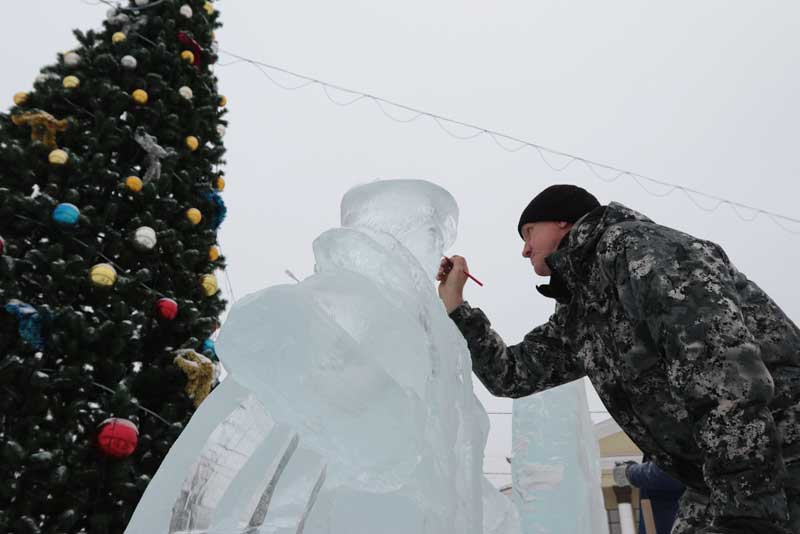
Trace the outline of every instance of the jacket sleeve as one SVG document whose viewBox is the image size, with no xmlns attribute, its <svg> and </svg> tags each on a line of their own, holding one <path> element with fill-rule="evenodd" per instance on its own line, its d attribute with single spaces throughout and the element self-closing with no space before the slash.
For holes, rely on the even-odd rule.
<svg viewBox="0 0 800 534">
<path fill-rule="evenodd" d="M 466 339 L 473 363 L 473 370 L 480 380 L 493 395 L 514 398 L 526 396 L 578 379 L 585 375 L 582 365 L 561 335 L 563 315 L 558 309 L 548 322 L 532 330 L 519 344 L 507 346 L 496 332 L 491 329 L 491 323 L 482 311 L 466 302 L 451 312 L 450 316 Z"/>
<path fill-rule="evenodd" d="M 652 491 L 677 492 L 684 490 L 685 486 L 679 481 L 673 478 L 660 469 L 652 462 L 642 462 L 644 463 L 630 465 L 627 469 L 626 474 L 631 484 L 637 488 Z"/>
<path fill-rule="evenodd" d="M 782 479 L 785 473 L 779 436 L 768 406 L 774 394 L 772 377 L 762 360 L 760 350 L 744 321 L 733 276 L 735 271 L 720 247 L 656 225 L 618 226 L 609 228 L 597 247 L 603 271 L 614 288 L 629 318 L 644 325 L 664 360 L 671 396 L 685 407 L 685 413 L 675 415 L 691 426 L 694 440 L 703 458 L 703 474 L 710 491 L 710 509 L 717 525 L 737 525 L 751 520 L 767 526 L 762 532 L 778 532 L 788 517 Z"/>
</svg>

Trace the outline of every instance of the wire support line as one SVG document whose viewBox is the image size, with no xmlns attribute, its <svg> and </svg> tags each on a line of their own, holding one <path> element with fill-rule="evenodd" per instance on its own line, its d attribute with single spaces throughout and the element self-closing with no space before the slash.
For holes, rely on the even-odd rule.
<svg viewBox="0 0 800 534">
<path fill-rule="evenodd" d="M 513 411 L 489 411 L 488 410 L 487 415 L 513 415 Z M 589 410 L 588 413 L 593 414 L 608 414 L 610 413 L 606 410 Z"/>
<path fill-rule="evenodd" d="M 239 64 L 248 64 L 255 68 L 266 78 L 280 88 L 294 91 L 313 85 L 319 86 L 328 100 L 340 107 L 350 106 L 363 100 L 371 100 L 387 118 L 399 123 L 412 123 L 423 117 L 430 119 L 446 134 L 456 139 L 464 141 L 487 136 L 501 149 L 512 154 L 527 149 L 533 149 L 547 167 L 556 172 L 563 172 L 577 163 L 581 164 L 598 179 L 606 183 L 613 183 L 624 177 L 630 179 L 649 195 L 656 198 L 666 198 L 678 191 L 688 198 L 692 204 L 702 211 L 712 213 L 726 206 L 743 222 L 751 222 L 763 216 L 788 234 L 800 235 L 800 219 L 674 183 L 669 182 L 555 149 L 495 130 L 430 112 L 365 92 L 352 89 L 241 55 L 228 50 L 219 51 L 232 59 L 226 62 L 217 63 L 217 67 L 227 67 Z M 275 80 L 274 73 L 280 73 L 299 81 L 292 86 Z M 331 90 L 350 96 L 347 100 L 332 97 Z M 399 118 L 389 109 L 410 114 L 408 118 Z"/>
</svg>

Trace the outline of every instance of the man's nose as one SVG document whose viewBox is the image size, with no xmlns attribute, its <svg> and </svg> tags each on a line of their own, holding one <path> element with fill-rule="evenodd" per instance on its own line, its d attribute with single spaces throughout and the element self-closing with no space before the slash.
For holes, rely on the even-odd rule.
<svg viewBox="0 0 800 534">
<path fill-rule="evenodd" d="M 522 256 L 528 259 L 531 255 L 531 249 L 526 241 L 523 247 L 522 252 Z"/>
</svg>

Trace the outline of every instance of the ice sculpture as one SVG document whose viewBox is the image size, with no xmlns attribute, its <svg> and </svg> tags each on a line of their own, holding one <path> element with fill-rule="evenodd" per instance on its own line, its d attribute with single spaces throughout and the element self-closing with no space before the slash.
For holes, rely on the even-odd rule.
<svg viewBox="0 0 800 534">
<path fill-rule="evenodd" d="M 584 380 L 579 380 L 532 396 L 514 400 L 512 430 L 513 444 L 512 477 L 515 503 L 519 512 L 523 534 L 608 534 L 608 524 L 602 495 L 599 450 L 588 408 Z"/>
<path fill-rule="evenodd" d="M 231 311 L 215 345 L 220 358 L 238 383 L 226 390 L 227 379 L 204 403 L 174 449 L 188 442 L 186 451 L 172 452 L 154 480 L 138 510 L 161 509 L 157 525 L 172 525 L 170 532 L 357 534 L 517 534 L 518 520 L 511 502 L 488 483 L 482 474 L 483 452 L 488 431 L 488 417 L 472 391 L 471 364 L 465 341 L 445 312 L 432 283 L 443 252 L 455 240 L 458 208 L 450 193 L 430 182 L 393 180 L 373 183 L 351 189 L 342 200 L 342 227 L 327 231 L 314 241 L 315 274 L 298 284 L 270 287 L 238 301 Z M 197 418 L 207 420 L 192 428 Z"/>
<path fill-rule="evenodd" d="M 126 534 L 151 534 L 156 532 L 204 534 L 252 534 L 263 532 L 294 534 L 302 532 L 304 523 L 325 480 L 325 458 L 298 446 L 299 438 L 289 426 L 276 423 L 251 392 L 230 377 L 219 385 L 202 404 L 168 454 L 143 496 L 126 530 Z"/>
</svg>

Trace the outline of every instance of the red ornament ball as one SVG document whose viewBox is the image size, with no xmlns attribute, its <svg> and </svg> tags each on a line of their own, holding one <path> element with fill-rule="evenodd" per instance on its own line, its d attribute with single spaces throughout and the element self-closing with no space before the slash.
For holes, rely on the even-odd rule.
<svg viewBox="0 0 800 534">
<path fill-rule="evenodd" d="M 167 320 L 173 320 L 177 316 L 178 310 L 178 305 L 176 301 L 172 299 L 168 298 L 162 298 L 157 301 L 156 307 L 157 312 L 160 318 Z"/>
<path fill-rule="evenodd" d="M 125 458 L 131 455 L 135 451 L 138 441 L 138 429 L 135 424 L 126 419 L 118 418 L 108 418 L 99 425 L 98 442 L 100 448 L 104 454 L 117 458 Z"/>
</svg>

